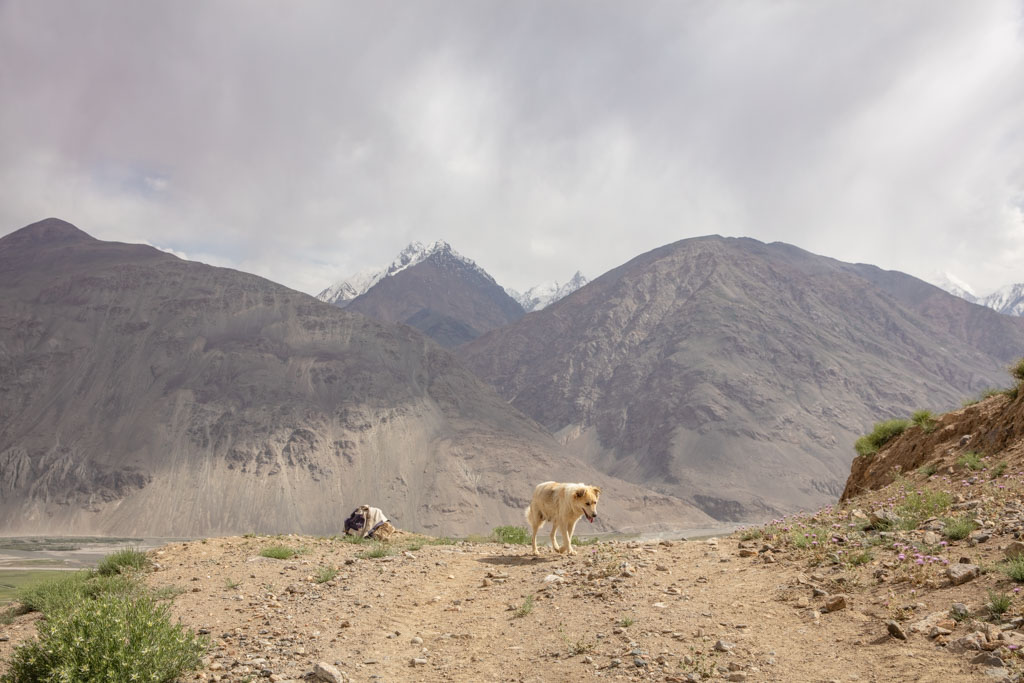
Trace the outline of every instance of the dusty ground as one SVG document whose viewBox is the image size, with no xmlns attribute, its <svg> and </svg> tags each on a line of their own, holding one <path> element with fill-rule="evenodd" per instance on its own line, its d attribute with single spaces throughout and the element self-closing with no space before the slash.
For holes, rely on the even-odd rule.
<svg viewBox="0 0 1024 683">
<path fill-rule="evenodd" d="M 209 633 L 213 646 L 205 670 L 195 675 L 202 680 L 295 679 L 309 675 L 319 661 L 334 665 L 346 679 L 359 681 L 452 680 L 463 681 L 609 679 L 686 680 L 686 674 L 708 674 L 732 680 L 809 681 L 986 680 L 984 669 L 917 633 L 900 642 L 887 634 L 891 585 L 880 584 L 847 591 L 847 608 L 823 615 L 817 610 L 827 598 L 813 596 L 813 585 L 833 592 L 847 570 L 833 568 L 809 573 L 804 558 L 777 551 L 775 564 L 765 564 L 761 554 L 741 559 L 738 538 L 683 542 L 615 542 L 580 548 L 579 556 L 564 558 L 547 552 L 535 560 L 524 547 L 489 544 L 423 545 L 407 536 L 391 545 L 416 548 L 380 558 L 359 558 L 374 546 L 290 535 L 282 538 L 226 538 L 170 545 L 150 553 L 160 567 L 148 577 L 151 585 L 185 589 L 174 601 L 174 613 L 189 626 Z M 940 589 L 918 598 L 917 613 L 945 609 L 963 593 L 960 587 Z M 0 659 L 33 630 L 31 614 L 0 630 L 11 639 L 0 644 Z M 262 548 L 280 544 L 305 550 L 292 561 L 260 557 Z M 340 569 L 335 579 L 317 584 L 317 573 L 324 567 Z M 532 610 L 522 607 L 532 594 Z"/>
</svg>

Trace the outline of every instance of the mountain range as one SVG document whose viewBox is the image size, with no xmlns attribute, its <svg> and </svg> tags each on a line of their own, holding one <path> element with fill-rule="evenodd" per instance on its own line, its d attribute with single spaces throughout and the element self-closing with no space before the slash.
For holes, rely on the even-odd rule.
<svg viewBox="0 0 1024 683">
<path fill-rule="evenodd" d="M 933 278 L 933 283 L 937 286 L 952 294 L 970 302 L 978 304 L 1008 315 L 1019 316 L 1024 316 L 1024 283 L 1006 285 L 987 295 L 983 296 L 976 295 L 969 285 L 950 275 L 943 273 Z"/>
<path fill-rule="evenodd" d="M 246 273 L 189 262 L 147 246 L 98 241 L 65 221 L 46 219 L 0 238 L 0 517 L 5 534 L 193 536 L 252 532 L 337 534 L 348 511 L 365 502 L 383 508 L 400 528 L 449 534 L 488 531 L 496 524 L 520 523 L 535 483 L 552 478 L 598 482 L 607 492 L 599 529 L 630 530 L 656 521 L 665 528 L 708 525 L 712 519 L 680 499 L 608 477 L 570 455 L 543 428 L 511 406 L 447 352 L 407 326 L 382 323 Z"/>
<path fill-rule="evenodd" d="M 553 432 L 575 453 L 602 471 L 689 500 L 719 520 L 747 520 L 827 503 L 838 497 L 849 470 L 853 441 L 877 420 L 908 415 L 916 409 L 945 409 L 982 390 L 1009 382 L 1004 367 L 1024 349 L 1024 321 L 968 303 L 909 275 L 817 256 L 789 245 L 715 236 L 681 241 L 641 255 L 589 283 L 571 296 L 461 347 L 458 356 L 516 407 Z"/>
<path fill-rule="evenodd" d="M 407 246 L 387 268 L 366 270 L 336 283 L 316 295 L 319 300 L 386 322 L 403 323 L 414 327 L 447 348 L 459 346 L 489 331 L 518 320 L 524 313 L 542 309 L 586 284 L 587 280 L 579 271 L 565 284 L 554 282 L 536 286 L 523 293 L 498 286 L 493 277 L 473 261 L 456 252 L 447 242 L 437 241 L 428 246 L 416 241 Z"/>
</svg>

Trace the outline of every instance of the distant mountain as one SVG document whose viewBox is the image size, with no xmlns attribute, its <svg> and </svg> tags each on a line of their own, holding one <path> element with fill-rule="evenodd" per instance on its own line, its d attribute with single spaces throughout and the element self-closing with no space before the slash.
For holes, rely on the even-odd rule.
<svg viewBox="0 0 1024 683">
<path fill-rule="evenodd" d="M 942 272 L 933 276 L 929 281 L 936 286 L 954 295 L 972 303 L 981 303 L 982 297 L 978 296 L 970 285 L 949 273 Z"/>
<path fill-rule="evenodd" d="M 543 309 L 555 302 L 560 300 L 587 284 L 588 279 L 578 270 L 566 283 L 560 284 L 556 281 L 535 286 L 522 293 L 506 287 L 506 292 L 521 305 L 526 312 L 530 312 Z"/>
<path fill-rule="evenodd" d="M 1005 286 L 982 298 L 977 302 L 1001 313 L 1020 317 L 1024 315 L 1024 283 L 1019 283 Z"/>
<path fill-rule="evenodd" d="M 985 388 L 1010 383 L 1004 367 L 1024 350 L 1024 321 L 969 304 L 909 275 L 835 261 L 780 243 L 766 244 L 750 239 L 707 237 L 677 242 L 642 255 L 592 281 L 574 295 L 461 347 L 459 356 L 515 406 L 555 433 L 570 449 L 603 471 L 686 499 L 720 520 L 751 520 L 835 501 L 849 472 L 853 441 L 879 419 L 905 416 L 918 409 L 944 410 Z"/>
<path fill-rule="evenodd" d="M 501 288 L 488 273 L 471 260 L 458 254 L 447 242 L 439 241 L 427 246 L 415 242 L 404 249 L 396 260 L 386 268 L 367 272 L 336 284 L 318 295 L 319 299 L 382 321 L 408 324 L 420 330 L 445 347 L 458 346 L 486 332 L 519 319 L 524 313 L 522 307 Z"/>
<path fill-rule="evenodd" d="M 600 519 L 604 529 L 636 530 L 654 523 L 664 528 L 707 525 L 711 520 L 681 500 L 616 480 L 571 457 L 538 425 L 517 411 L 441 349 L 407 327 L 375 322 L 253 275 L 181 260 L 151 247 L 99 241 L 64 221 L 47 219 L 0 238 L 0 532 L 7 535 L 70 534 L 194 536 L 251 532 L 337 534 L 348 511 L 365 502 L 384 508 L 400 528 L 450 534 L 485 533 L 497 524 L 519 524 L 535 484 L 548 479 L 595 482 L 605 488 Z"/>
</svg>

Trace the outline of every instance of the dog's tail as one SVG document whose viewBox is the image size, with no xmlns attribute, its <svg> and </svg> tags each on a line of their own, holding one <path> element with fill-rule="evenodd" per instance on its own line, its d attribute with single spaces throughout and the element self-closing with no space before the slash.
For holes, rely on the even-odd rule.
<svg viewBox="0 0 1024 683">
<path fill-rule="evenodd" d="M 528 506 L 525 510 L 525 517 L 528 523 L 532 525 L 531 514 L 531 506 Z"/>
</svg>

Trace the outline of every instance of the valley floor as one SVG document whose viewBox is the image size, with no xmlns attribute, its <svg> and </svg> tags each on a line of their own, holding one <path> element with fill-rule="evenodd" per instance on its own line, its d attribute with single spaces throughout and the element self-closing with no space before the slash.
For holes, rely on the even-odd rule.
<svg viewBox="0 0 1024 683">
<path fill-rule="evenodd" d="M 149 552 L 158 567 L 146 580 L 154 587 L 178 587 L 172 612 L 187 625 L 209 635 L 212 645 L 204 670 L 194 676 L 206 681 L 289 680 L 309 676 L 321 661 L 336 669 L 340 681 L 550 681 L 592 679 L 682 681 L 701 674 L 737 681 L 911 681 L 988 680 L 984 668 L 920 635 L 896 641 L 886 631 L 892 586 L 859 584 L 846 595 L 846 608 L 822 614 L 828 594 L 842 588 L 845 569 L 809 570 L 803 557 L 776 551 L 777 562 L 767 564 L 762 553 L 741 548 L 738 537 L 692 541 L 615 541 L 580 547 L 578 556 L 562 557 L 547 551 L 534 559 L 528 547 L 485 543 L 430 544 L 430 539 L 401 533 L 381 558 L 375 545 L 299 536 L 213 539 L 171 544 Z M 0 663 L 7 660 L 14 646 L 35 631 L 31 613 L 0 629 Z M 918 612 L 947 609 L 951 598 L 939 589 L 919 598 Z M 289 561 L 262 557 L 262 549 L 281 544 L 303 551 Z"/>
</svg>

